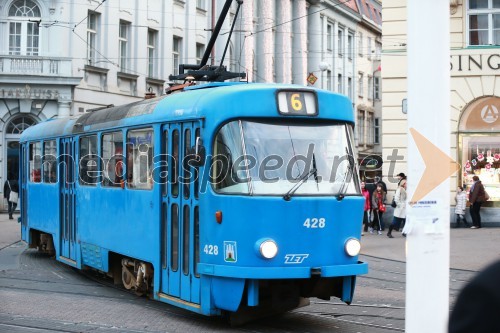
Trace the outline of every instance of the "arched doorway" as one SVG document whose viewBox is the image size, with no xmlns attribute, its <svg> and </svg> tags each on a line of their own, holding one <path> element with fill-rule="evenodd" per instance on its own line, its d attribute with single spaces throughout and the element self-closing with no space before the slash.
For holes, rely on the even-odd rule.
<svg viewBox="0 0 500 333">
<path fill-rule="evenodd" d="M 20 136 L 22 132 L 31 126 L 36 125 L 38 121 L 29 115 L 23 114 L 15 115 L 11 120 L 7 122 L 5 129 L 5 143 L 4 147 L 6 147 L 5 156 L 6 156 L 5 173 L 6 178 L 9 177 L 13 177 L 17 179 L 19 175 L 19 142 Z"/>
<path fill-rule="evenodd" d="M 460 176 L 461 182 L 469 188 L 472 184 L 472 177 L 476 175 L 482 182 L 491 199 L 484 205 L 492 207 L 500 207 L 500 98 L 495 96 L 490 96 L 477 99 L 468 105 L 461 116 L 458 130 L 459 138 L 459 156 L 462 168 Z"/>
</svg>

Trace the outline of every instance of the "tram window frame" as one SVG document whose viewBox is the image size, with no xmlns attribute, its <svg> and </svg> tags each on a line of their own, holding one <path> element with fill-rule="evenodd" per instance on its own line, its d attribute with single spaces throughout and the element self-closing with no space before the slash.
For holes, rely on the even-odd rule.
<svg viewBox="0 0 500 333">
<path fill-rule="evenodd" d="M 197 199 L 199 198 L 199 167 L 193 167 L 194 183 L 194 198 Z M 201 136 L 201 132 L 199 126 L 195 131 L 195 141 L 194 139 L 195 145 L 198 141 L 198 137 L 199 139 Z"/>
<path fill-rule="evenodd" d="M 123 188 L 124 184 L 124 161 L 125 157 L 123 153 L 123 148 L 124 144 L 122 131 L 114 131 L 101 134 L 101 158 L 102 184 L 103 187 L 118 188 Z M 110 146 L 106 147 L 109 142 Z"/>
<path fill-rule="evenodd" d="M 184 132 L 184 147 L 183 170 L 183 174 L 184 172 L 183 179 L 183 187 L 184 185 L 183 195 L 184 199 L 188 199 L 190 196 L 191 173 L 191 168 L 188 162 L 188 159 L 189 151 L 191 147 L 191 130 L 190 128 L 186 128 Z"/>
<path fill-rule="evenodd" d="M 172 271 L 177 272 L 179 264 L 179 228 L 179 207 L 177 203 L 173 203 L 171 206 L 171 228 L 170 257 L 170 267 Z"/>
<path fill-rule="evenodd" d="M 182 262 L 183 260 L 182 269 L 184 275 L 189 275 L 190 269 L 189 265 L 190 261 L 189 251 L 190 249 L 190 205 L 184 205 L 183 208 L 183 244 L 183 255 Z"/>
<path fill-rule="evenodd" d="M 164 141 L 163 140 L 164 149 L 162 150 L 164 154 L 161 158 L 161 170 L 159 175 L 158 178 L 162 188 L 162 196 L 165 197 L 168 195 L 168 176 L 169 172 L 168 167 L 169 159 L 168 161 L 169 151 L 169 141 L 169 132 L 166 128 L 163 132 L 162 136 Z"/>
<path fill-rule="evenodd" d="M 172 133 L 172 154 L 169 158 L 171 163 L 169 163 L 171 172 L 169 173 L 170 183 L 171 188 L 170 192 L 173 198 L 177 198 L 179 194 L 179 184 L 178 180 L 179 172 L 179 153 L 180 135 L 178 129 L 173 129 L 171 135 Z"/>
<path fill-rule="evenodd" d="M 97 134 L 80 137 L 78 150 L 79 154 L 79 168 L 78 166 L 79 174 L 79 184 L 85 186 L 90 186 L 95 187 L 100 181 L 99 161 L 98 142 Z M 93 171 L 92 168 L 96 168 Z"/>
<path fill-rule="evenodd" d="M 152 190 L 154 185 L 153 176 L 154 165 L 153 161 L 154 155 L 154 130 L 151 126 L 146 128 L 132 129 L 127 131 L 126 150 L 126 158 L 127 162 L 126 167 L 126 173 L 127 177 L 126 182 L 128 188 L 136 190 Z M 148 133 L 149 131 L 150 135 L 146 134 L 143 138 L 140 134 L 135 137 L 136 140 L 143 139 L 149 139 L 149 143 L 140 143 L 136 148 L 136 143 L 132 143 L 131 140 L 134 133 Z M 146 163 L 146 172 L 141 172 L 145 170 L 142 166 L 145 158 L 140 156 L 147 156 Z M 149 145 L 146 150 L 144 150 L 144 144 Z M 139 169 L 139 173 L 135 172 Z"/>
<path fill-rule="evenodd" d="M 42 155 L 41 157 L 42 149 L 42 143 L 38 141 L 37 142 L 33 142 L 29 144 L 29 169 L 28 167 L 29 173 L 29 183 L 41 183 L 42 179 Z M 35 173 L 38 169 L 38 174 Z M 38 154 L 35 153 L 38 151 Z M 38 168 L 35 167 L 38 166 Z"/>
<path fill-rule="evenodd" d="M 43 150 L 42 163 L 43 181 L 44 183 L 53 184 L 57 183 L 58 179 L 57 174 L 57 147 L 56 140 L 47 140 L 43 142 Z"/>
</svg>

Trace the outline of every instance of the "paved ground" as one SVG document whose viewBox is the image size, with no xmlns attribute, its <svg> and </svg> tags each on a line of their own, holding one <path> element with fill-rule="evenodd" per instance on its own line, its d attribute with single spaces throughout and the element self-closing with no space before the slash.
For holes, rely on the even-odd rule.
<svg viewBox="0 0 500 333">
<path fill-rule="evenodd" d="M 500 228 L 489 227 L 489 228 L 474 229 L 464 228 L 452 228 L 450 232 L 450 264 L 451 268 L 464 269 L 476 271 L 480 270 L 493 261 L 500 259 Z M 405 261 L 405 238 L 398 232 L 393 232 L 394 238 L 390 240 L 384 233 L 380 235 L 366 233 L 362 238 L 362 254 L 401 261 Z M 20 225 L 17 221 L 18 214 L 14 215 L 14 220 L 9 220 L 7 214 L 0 214 L 0 249 L 5 247 L 20 240 Z"/>
<path fill-rule="evenodd" d="M 500 259 L 500 228 L 488 227 L 479 229 L 461 228 L 450 228 L 450 267 L 452 268 L 479 271 L 489 264 Z M 382 235 L 365 233 L 362 237 L 362 254 L 401 261 L 405 261 L 405 239 L 400 232 L 392 232 L 394 238 L 390 239 L 386 236 L 387 229 Z"/>
</svg>

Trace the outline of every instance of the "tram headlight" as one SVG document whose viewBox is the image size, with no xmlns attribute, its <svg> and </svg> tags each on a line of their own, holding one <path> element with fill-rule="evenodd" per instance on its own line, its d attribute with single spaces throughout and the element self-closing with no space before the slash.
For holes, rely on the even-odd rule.
<svg viewBox="0 0 500 333">
<path fill-rule="evenodd" d="M 361 245 L 358 239 L 352 238 L 351 238 L 346 241 L 345 246 L 346 253 L 350 256 L 355 256 L 359 254 L 361 247 Z"/>
<path fill-rule="evenodd" d="M 278 251 L 278 247 L 275 241 L 271 239 L 264 239 L 266 240 L 261 240 L 257 242 L 259 252 L 263 257 L 267 259 L 271 259 L 275 257 L 277 255 Z"/>
</svg>

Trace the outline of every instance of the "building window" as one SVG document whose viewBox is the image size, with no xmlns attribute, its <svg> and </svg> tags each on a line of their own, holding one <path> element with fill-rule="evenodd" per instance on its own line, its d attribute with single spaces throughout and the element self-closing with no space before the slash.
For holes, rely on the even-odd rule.
<svg viewBox="0 0 500 333">
<path fill-rule="evenodd" d="M 326 73 L 326 87 L 328 91 L 332 91 L 332 74 L 331 70 L 327 70 Z"/>
<path fill-rule="evenodd" d="M 6 134 L 19 134 L 23 133 L 26 129 L 36 124 L 38 122 L 37 121 L 30 117 L 25 115 L 20 115 L 11 120 L 6 127 Z"/>
<path fill-rule="evenodd" d="M 119 57 L 120 71 L 126 72 L 129 67 L 129 45 L 128 43 L 130 31 L 130 23 L 122 20 L 120 20 L 119 29 Z"/>
<path fill-rule="evenodd" d="M 87 56 L 88 64 L 91 65 L 95 64 L 96 60 L 97 41 L 98 27 L 99 14 L 89 11 L 87 21 Z"/>
<path fill-rule="evenodd" d="M 148 61 L 148 76 L 151 77 L 157 77 L 157 69 L 156 71 L 157 66 L 156 62 L 157 56 L 157 50 L 156 46 L 157 44 L 158 32 L 154 30 L 150 29 L 148 29 L 148 41 L 147 45 Z"/>
<path fill-rule="evenodd" d="M 364 114 L 365 114 L 364 110 L 360 110 L 358 113 L 358 122 L 357 126 L 358 142 L 359 145 L 364 145 L 365 143 L 365 121 Z"/>
<path fill-rule="evenodd" d="M 354 46 L 353 42 L 354 40 L 354 36 L 351 32 L 350 34 L 349 32 L 347 40 L 347 45 L 348 59 L 352 60 L 354 53 Z"/>
<path fill-rule="evenodd" d="M 331 24 L 327 24 L 327 51 L 330 51 L 330 53 L 333 49 L 333 25 Z"/>
<path fill-rule="evenodd" d="M 173 64 L 172 62 L 174 76 L 179 74 L 179 66 L 181 55 L 181 46 L 182 38 L 178 37 L 173 37 L 173 43 L 172 54 Z"/>
<path fill-rule="evenodd" d="M 371 59 L 372 55 L 372 39 L 371 37 L 367 37 L 367 58 L 370 59 Z"/>
<path fill-rule="evenodd" d="M 338 53 L 339 57 L 342 57 L 345 50 L 344 49 L 344 32 L 342 28 L 339 28 L 337 33 L 338 33 L 337 39 L 338 47 Z"/>
<path fill-rule="evenodd" d="M 379 144 L 380 142 L 380 119 L 378 118 L 374 118 L 374 125 L 373 129 L 374 135 L 374 144 Z"/>
<path fill-rule="evenodd" d="M 500 1 L 496 0 L 468 0 L 468 33 L 469 45 L 496 45 L 500 44 Z"/>
<path fill-rule="evenodd" d="M 372 76 L 368 76 L 368 99 L 372 100 L 373 98 L 373 92 L 374 94 L 373 87 L 373 78 Z"/>
<path fill-rule="evenodd" d="M 347 94 L 349 98 L 349 99 L 353 100 L 353 92 L 352 79 L 353 78 L 349 77 L 347 79 Z"/>
<path fill-rule="evenodd" d="M 363 97 L 364 95 L 364 74 L 360 72 L 358 75 L 358 95 L 359 97 Z"/>
<path fill-rule="evenodd" d="M 375 54 L 376 60 L 380 60 L 381 59 L 382 45 L 379 41 L 376 41 L 375 44 Z"/>
<path fill-rule="evenodd" d="M 363 35 L 360 31 L 359 35 L 358 44 L 358 53 L 360 57 L 363 57 Z"/>
<path fill-rule="evenodd" d="M 344 92 L 343 85 L 343 79 L 342 74 L 338 74 L 338 80 L 337 84 L 338 82 L 337 92 L 341 94 L 345 93 Z"/>
<path fill-rule="evenodd" d="M 197 0 L 197 3 L 196 4 L 198 9 L 206 10 L 206 0 Z"/>
<path fill-rule="evenodd" d="M 377 77 L 377 76 L 373 78 L 374 86 L 374 99 L 376 100 L 380 100 L 380 77 Z"/>
<path fill-rule="evenodd" d="M 33 1 L 27 0 L 18 0 L 12 4 L 9 10 L 9 55 L 22 55 L 35 56 L 39 55 L 39 39 L 40 37 L 39 28 L 41 13 L 39 8 Z"/>
<path fill-rule="evenodd" d="M 196 43 L 196 64 L 201 64 L 201 61 L 203 57 L 205 49 L 205 45 L 204 44 Z"/>
<path fill-rule="evenodd" d="M 374 138 L 375 134 L 375 130 L 374 115 L 372 112 L 368 112 L 366 121 L 367 123 L 367 136 L 368 134 L 367 143 L 369 145 L 374 145 L 375 141 Z"/>
</svg>

